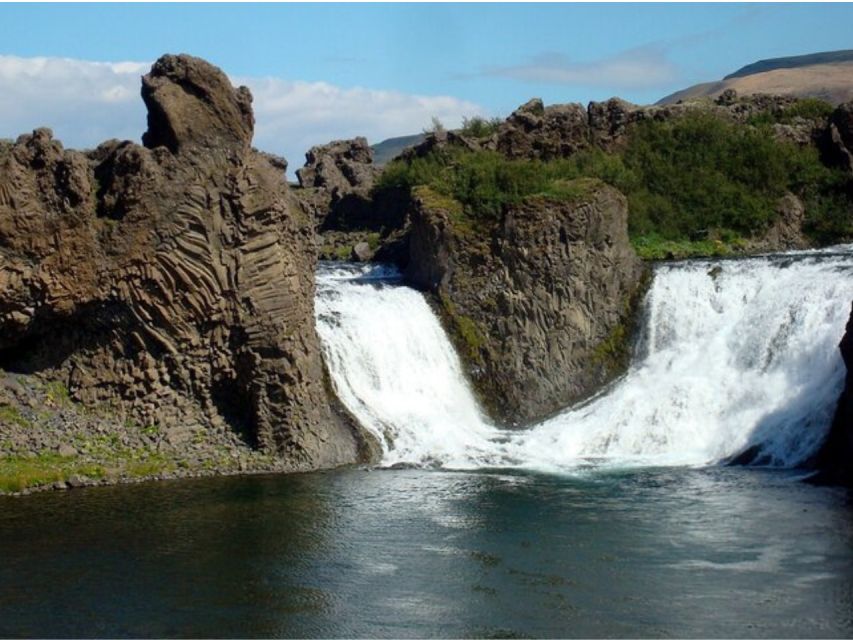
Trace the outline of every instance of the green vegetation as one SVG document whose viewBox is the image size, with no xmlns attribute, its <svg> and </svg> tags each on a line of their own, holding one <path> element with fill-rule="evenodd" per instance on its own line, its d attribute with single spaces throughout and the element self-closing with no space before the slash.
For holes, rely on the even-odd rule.
<svg viewBox="0 0 853 640">
<path fill-rule="evenodd" d="M 750 117 L 747 122 L 754 126 L 773 124 L 789 124 L 800 118 L 811 120 L 822 120 L 828 118 L 834 109 L 833 104 L 817 98 L 801 98 L 791 105 L 780 110 L 773 111 L 769 110 Z"/>
<path fill-rule="evenodd" d="M 592 355 L 592 361 L 603 365 L 609 368 L 614 368 L 626 357 L 626 332 L 623 324 L 617 324 L 604 340 L 601 341 L 594 349 Z"/>
<path fill-rule="evenodd" d="M 485 339 L 477 325 L 471 318 L 458 312 L 450 298 L 440 292 L 439 298 L 446 316 L 452 324 L 452 334 L 457 342 L 457 346 L 461 348 L 471 361 L 481 362 L 480 350 L 485 343 Z"/>
<path fill-rule="evenodd" d="M 536 160 L 511 160 L 498 153 L 447 147 L 407 161 L 397 160 L 388 166 L 378 182 L 377 189 L 415 189 L 446 209 L 463 231 L 478 230 L 501 219 L 506 207 L 537 196 L 570 202 L 588 195 L 597 183 L 592 178 L 611 184 L 627 196 L 629 204 L 629 232 L 636 249 L 646 258 L 724 255 L 744 249 L 746 239 L 762 234 L 778 217 L 778 200 L 788 191 L 800 196 L 806 205 L 805 231 L 821 243 L 853 236 L 853 205 L 850 198 L 851 182 L 842 171 L 823 166 L 814 146 L 803 147 L 773 138 L 772 124 L 800 117 L 825 117 L 830 106 L 818 100 L 804 99 L 776 114 L 747 127 L 700 108 L 668 121 L 646 120 L 636 126 L 625 149 L 615 154 L 592 148 L 567 158 L 544 162 Z"/>
<path fill-rule="evenodd" d="M 45 383 L 44 388 L 47 395 L 50 400 L 59 405 L 63 405 L 67 404 L 71 401 L 70 397 L 70 393 L 67 387 L 62 382 L 56 381 L 53 381 Z"/>
<path fill-rule="evenodd" d="M 497 131 L 498 127 L 503 121 L 499 118 L 486 119 L 479 116 L 475 116 L 470 118 L 463 117 L 463 125 L 460 131 L 462 135 L 479 139 L 487 138 Z"/>
<path fill-rule="evenodd" d="M 380 245 L 381 237 L 380 232 L 372 232 L 367 235 L 366 240 L 371 251 L 376 251 Z"/>
<path fill-rule="evenodd" d="M 22 456 L 16 455 L 0 457 L 0 492 L 17 492 L 27 488 L 38 487 L 61 481 L 66 482 L 73 476 L 97 480 L 109 476 L 114 477 L 141 478 L 172 471 L 176 468 L 176 463 L 159 453 L 147 450 L 111 449 L 112 444 L 105 442 L 98 442 L 93 449 L 99 454 L 96 461 L 75 456 L 63 456 L 53 453 L 49 453 L 32 456 Z"/>
<path fill-rule="evenodd" d="M 745 240 L 737 236 L 728 236 L 726 240 L 718 239 L 692 240 L 667 240 L 656 234 L 633 237 L 632 243 L 637 253 L 641 258 L 651 260 L 676 259 L 683 259 L 695 256 L 723 257 L 731 255 L 746 246 Z"/>
<path fill-rule="evenodd" d="M 2 406 L 0 409 L 0 423 L 15 424 L 22 427 L 28 427 L 31 423 L 27 418 L 23 416 L 17 407 L 11 406 Z"/>
<path fill-rule="evenodd" d="M 439 118 L 434 115 L 431 119 L 431 125 L 423 129 L 423 134 L 440 134 L 446 131 L 445 127 Z"/>
<path fill-rule="evenodd" d="M 32 457 L 11 456 L 7 457 L 0 457 L 0 492 L 17 492 L 29 487 L 39 486 L 60 481 L 66 481 L 74 475 L 95 479 L 103 478 L 107 473 L 105 468 L 101 465 L 81 462 L 75 457 L 65 457 L 54 454 L 43 454 Z"/>
<path fill-rule="evenodd" d="M 377 190 L 427 187 L 429 191 L 419 191 L 419 196 L 426 195 L 439 206 L 458 218 L 480 223 L 498 221 L 507 205 L 517 204 L 530 197 L 543 197 L 559 200 L 574 200 L 589 193 L 596 183 L 588 180 L 571 185 L 572 180 L 584 177 L 572 159 L 547 162 L 536 160 L 511 160 L 496 152 L 490 151 L 473 152 L 457 148 L 446 148 L 424 156 L 407 161 L 395 161 L 388 166 L 378 181 Z"/>
</svg>

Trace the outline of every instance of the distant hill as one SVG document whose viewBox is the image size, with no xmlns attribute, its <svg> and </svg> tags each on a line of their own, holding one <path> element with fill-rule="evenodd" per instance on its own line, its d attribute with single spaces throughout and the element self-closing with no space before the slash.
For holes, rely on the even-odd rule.
<svg viewBox="0 0 853 640">
<path fill-rule="evenodd" d="M 853 100 L 853 49 L 763 60 L 745 66 L 719 81 L 697 84 L 662 98 L 657 104 L 670 104 L 680 101 L 689 101 L 707 97 L 715 97 L 727 89 L 733 89 L 740 94 L 766 93 L 820 98 L 835 104 Z"/>
<path fill-rule="evenodd" d="M 374 164 L 378 166 L 383 166 L 398 155 L 405 149 L 418 144 L 424 140 L 425 134 L 417 134 L 413 135 L 391 138 L 371 146 L 374 152 Z"/>
<path fill-rule="evenodd" d="M 824 52 L 763 60 L 747 65 L 731 74 L 725 76 L 724 80 L 746 76 L 778 69 L 790 69 L 814 65 L 844 62 L 853 62 L 853 50 L 838 50 L 840 51 Z"/>
</svg>

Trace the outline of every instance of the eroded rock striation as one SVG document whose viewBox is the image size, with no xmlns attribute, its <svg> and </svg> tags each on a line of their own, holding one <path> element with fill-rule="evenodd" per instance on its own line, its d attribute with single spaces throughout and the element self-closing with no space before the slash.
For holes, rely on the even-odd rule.
<svg viewBox="0 0 853 640">
<path fill-rule="evenodd" d="M 559 201 L 536 196 L 509 208 L 500 221 L 475 228 L 462 215 L 458 204 L 422 188 L 417 190 L 409 242 L 410 258 L 405 275 L 409 282 L 434 293 L 482 399 L 495 417 L 509 423 L 525 423 L 542 417 L 593 392 L 627 365 L 632 306 L 642 292 L 644 267 L 627 240 L 627 202 L 620 192 L 598 181 L 578 180 L 576 198 Z"/>
<path fill-rule="evenodd" d="M 0 149 L 0 368 L 39 375 L 65 384 L 72 398 L 88 406 L 112 406 L 133 421 L 173 429 L 222 429 L 238 432 L 249 445 L 274 453 L 291 468 L 327 467 L 356 461 L 367 451 L 360 431 L 338 410 L 325 385 L 325 374 L 313 317 L 315 255 L 313 222 L 286 187 L 281 163 L 250 148 L 254 122 L 249 90 L 233 88 L 221 70 L 188 55 L 165 55 L 143 79 L 142 95 L 148 110 L 148 129 L 141 145 L 110 140 L 88 154 L 63 149 L 45 128 Z"/>
</svg>

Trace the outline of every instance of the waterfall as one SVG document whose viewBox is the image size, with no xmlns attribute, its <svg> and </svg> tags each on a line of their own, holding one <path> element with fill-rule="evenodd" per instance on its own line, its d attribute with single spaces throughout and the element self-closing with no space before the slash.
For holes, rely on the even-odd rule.
<svg viewBox="0 0 853 640">
<path fill-rule="evenodd" d="M 440 465 L 448 468 L 519 467 L 560 472 L 604 466 L 715 464 L 751 448 L 758 464 L 793 467 L 814 452 L 825 436 L 846 373 L 837 348 L 853 298 L 853 247 L 835 251 L 805 252 L 739 260 L 702 260 L 658 265 L 645 301 L 634 358 L 626 374 L 592 399 L 525 430 L 503 430 L 489 423 L 481 412 L 463 374 L 463 368 L 432 309 L 421 294 L 401 284 L 399 274 L 391 268 L 359 265 L 320 266 L 316 304 L 317 326 L 336 392 L 355 417 L 383 443 L 383 464 Z"/>
</svg>

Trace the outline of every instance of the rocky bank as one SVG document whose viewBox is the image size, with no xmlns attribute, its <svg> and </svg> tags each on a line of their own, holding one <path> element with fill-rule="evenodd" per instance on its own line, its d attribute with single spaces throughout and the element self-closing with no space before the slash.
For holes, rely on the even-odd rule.
<svg viewBox="0 0 853 640">
<path fill-rule="evenodd" d="M 121 417 L 118 422 L 153 429 L 175 443 L 217 435 L 248 453 L 262 451 L 276 468 L 311 469 L 351 463 L 369 457 L 369 442 L 330 394 L 313 320 L 315 223 L 286 186 L 283 161 L 251 149 L 254 121 L 249 90 L 232 87 L 223 72 L 202 60 L 184 55 L 165 55 L 142 80 L 142 96 L 148 110 L 148 127 L 142 145 L 110 140 L 88 154 L 65 149 L 43 128 L 0 148 L 0 369 L 35 380 L 28 386 L 59 385 L 71 403 Z M 0 401 L 8 415 L 21 414 L 10 385 L 0 385 Z M 17 421 L 1 418 L 4 444 Z M 11 454 L 36 453 L 18 438 Z"/>
</svg>

